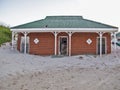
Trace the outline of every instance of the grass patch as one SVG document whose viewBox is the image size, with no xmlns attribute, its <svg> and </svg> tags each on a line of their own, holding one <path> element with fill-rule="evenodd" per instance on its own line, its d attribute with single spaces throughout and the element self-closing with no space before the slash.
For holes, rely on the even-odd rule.
<svg viewBox="0 0 120 90">
<path fill-rule="evenodd" d="M 10 42 L 11 40 L 12 32 L 11 34 L 10 28 L 6 26 L 0 25 L 0 47 L 3 43 L 7 42 Z"/>
</svg>

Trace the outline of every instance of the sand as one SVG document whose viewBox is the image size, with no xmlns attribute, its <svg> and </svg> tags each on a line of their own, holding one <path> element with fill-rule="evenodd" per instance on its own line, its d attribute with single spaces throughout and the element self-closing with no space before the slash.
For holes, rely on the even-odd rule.
<svg viewBox="0 0 120 90">
<path fill-rule="evenodd" d="M 8 42 L 5 46 L 4 44 L 0 49 L 0 90 L 120 90 L 120 47 L 117 47 L 116 53 L 113 48 L 113 50 L 112 54 L 104 55 L 100 57 L 96 55 L 78 55 L 76 56 L 66 57 L 45 56 L 29 55 L 27 54 L 25 55 L 15 50 L 16 49 L 12 50 Z"/>
</svg>

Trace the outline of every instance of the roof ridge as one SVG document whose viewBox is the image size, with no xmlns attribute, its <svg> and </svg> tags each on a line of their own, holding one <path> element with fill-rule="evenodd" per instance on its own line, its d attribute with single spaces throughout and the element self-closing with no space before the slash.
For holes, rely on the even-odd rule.
<svg viewBox="0 0 120 90">
<path fill-rule="evenodd" d="M 45 20 L 79 20 L 84 18 L 81 16 L 46 16 Z"/>
</svg>

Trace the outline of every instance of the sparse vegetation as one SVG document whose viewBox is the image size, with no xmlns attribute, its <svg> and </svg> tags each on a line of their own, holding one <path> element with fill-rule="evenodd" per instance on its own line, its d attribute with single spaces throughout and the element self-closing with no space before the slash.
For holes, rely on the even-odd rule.
<svg viewBox="0 0 120 90">
<path fill-rule="evenodd" d="M 0 47 L 1 45 L 2 44 L 6 42 L 10 42 L 11 40 L 11 32 L 9 27 L 8 26 L 0 25 Z"/>
</svg>

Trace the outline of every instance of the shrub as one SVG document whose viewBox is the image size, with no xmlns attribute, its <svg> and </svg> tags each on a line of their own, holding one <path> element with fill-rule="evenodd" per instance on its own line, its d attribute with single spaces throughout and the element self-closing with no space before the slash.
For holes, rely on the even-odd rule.
<svg viewBox="0 0 120 90">
<path fill-rule="evenodd" d="M 0 26 L 0 45 L 6 42 L 10 42 L 11 41 L 11 37 L 12 35 L 9 27 L 1 25 Z"/>
</svg>

